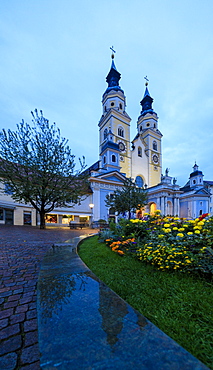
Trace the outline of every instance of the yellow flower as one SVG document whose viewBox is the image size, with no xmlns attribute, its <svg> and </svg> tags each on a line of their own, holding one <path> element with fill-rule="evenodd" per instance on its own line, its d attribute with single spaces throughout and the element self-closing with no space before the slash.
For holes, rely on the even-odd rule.
<svg viewBox="0 0 213 370">
<path fill-rule="evenodd" d="M 184 237 L 184 234 L 180 233 L 178 233 L 177 236 L 180 237 Z"/>
<path fill-rule="evenodd" d="M 197 234 L 200 234 L 200 230 L 195 230 L 196 235 Z"/>
<path fill-rule="evenodd" d="M 170 224 L 166 223 L 165 222 L 164 227 L 170 227 Z"/>
<path fill-rule="evenodd" d="M 178 229 L 177 227 L 173 227 L 174 232 L 175 230 L 179 230 Z"/>
<path fill-rule="evenodd" d="M 183 227 L 178 230 L 180 231 L 185 231 L 185 229 Z"/>
<path fill-rule="evenodd" d="M 193 232 L 188 232 L 187 235 L 193 235 Z"/>
<path fill-rule="evenodd" d="M 161 234 L 160 235 L 159 233 L 158 238 L 163 238 L 165 236 Z"/>
<path fill-rule="evenodd" d="M 204 225 L 204 221 L 201 221 L 196 224 L 199 226 L 203 226 Z"/>
</svg>

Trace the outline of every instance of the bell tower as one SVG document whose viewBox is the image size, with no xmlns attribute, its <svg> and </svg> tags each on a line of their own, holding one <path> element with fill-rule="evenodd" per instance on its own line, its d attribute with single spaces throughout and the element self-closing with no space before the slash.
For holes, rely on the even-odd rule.
<svg viewBox="0 0 213 370">
<path fill-rule="evenodd" d="M 150 95 L 148 88 L 148 80 L 145 76 L 146 81 L 145 86 L 145 92 L 143 98 L 140 103 L 142 107 L 140 115 L 137 122 L 137 133 L 136 137 L 133 141 L 133 178 L 137 174 L 141 176 L 148 187 L 154 186 L 160 183 L 161 179 L 162 165 L 162 158 L 161 141 L 162 135 L 158 128 L 158 116 L 154 111 L 152 107 L 153 99 Z M 137 162 L 136 159 L 137 155 L 138 157 Z"/>
<path fill-rule="evenodd" d="M 112 60 L 111 67 L 106 79 L 108 86 L 102 97 L 102 106 L 103 112 L 100 120 L 98 125 L 99 127 L 99 148 L 100 158 L 103 164 L 103 152 L 110 135 L 111 147 L 113 142 L 116 146 L 116 157 L 118 156 L 118 163 L 121 172 L 125 173 L 127 177 L 131 177 L 131 160 L 130 137 L 130 123 L 131 119 L 125 110 L 126 106 L 126 98 L 123 91 L 119 85 L 119 81 L 122 75 L 117 71 L 114 61 L 114 54 L 115 52 L 112 46 L 112 57 L 111 55 Z M 105 157 L 105 161 L 108 159 Z M 117 148 L 119 149 L 117 153 Z"/>
</svg>

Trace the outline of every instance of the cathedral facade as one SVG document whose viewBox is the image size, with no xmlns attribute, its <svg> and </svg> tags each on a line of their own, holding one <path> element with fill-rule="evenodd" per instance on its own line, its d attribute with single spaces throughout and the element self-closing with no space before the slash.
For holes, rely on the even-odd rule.
<svg viewBox="0 0 213 370">
<path fill-rule="evenodd" d="M 102 114 L 98 124 L 99 132 L 99 159 L 87 169 L 90 183 L 90 192 L 81 204 L 72 208 L 68 207 L 53 210 L 46 218 L 46 223 L 50 225 L 67 225 L 71 222 L 92 222 L 102 220 L 108 221 L 109 217 L 115 217 L 113 210 L 106 207 L 105 203 L 106 195 L 112 194 L 115 190 L 122 187 L 126 178 L 132 178 L 139 188 L 147 189 L 148 197 L 148 203 L 145 208 L 145 212 L 154 212 L 157 208 L 164 215 L 175 215 L 187 218 L 195 218 L 204 213 L 213 214 L 213 181 L 204 181 L 202 173 L 195 164 L 186 184 L 182 187 L 177 184 L 177 180 L 169 175 L 169 170 L 162 171 L 162 148 L 161 144 L 162 134 L 158 126 L 158 117 L 152 106 L 153 101 L 148 88 L 148 82 L 146 82 L 144 95 L 141 101 L 141 110 L 137 122 L 137 130 L 132 141 L 130 137 L 130 125 L 131 119 L 126 110 L 126 97 L 120 85 L 121 74 L 117 70 L 114 60 L 114 54 L 112 54 L 111 68 L 106 78 L 107 86 L 102 98 Z M 32 225 L 40 224 L 35 211 L 30 205 L 15 203 L 5 188 L 0 196 L 0 223 L 9 223 L 19 225 L 27 224 Z"/>
</svg>

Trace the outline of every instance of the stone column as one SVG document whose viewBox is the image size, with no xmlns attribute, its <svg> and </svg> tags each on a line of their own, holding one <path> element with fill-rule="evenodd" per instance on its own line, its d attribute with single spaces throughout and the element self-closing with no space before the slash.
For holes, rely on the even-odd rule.
<svg viewBox="0 0 213 370">
<path fill-rule="evenodd" d="M 167 215 L 168 214 L 167 207 L 168 209 L 167 204 L 167 198 L 165 195 L 164 201 L 164 205 L 165 209 L 164 207 L 165 211 L 164 214 Z"/>
<path fill-rule="evenodd" d="M 161 200 L 161 212 L 164 216 L 165 212 L 164 214 L 165 210 L 165 207 L 164 198 L 162 195 Z"/>
</svg>

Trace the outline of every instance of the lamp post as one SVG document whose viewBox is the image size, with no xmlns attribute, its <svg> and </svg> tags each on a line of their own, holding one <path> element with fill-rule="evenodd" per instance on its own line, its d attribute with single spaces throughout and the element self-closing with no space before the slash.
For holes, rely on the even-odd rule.
<svg viewBox="0 0 213 370">
<path fill-rule="evenodd" d="M 93 218 L 93 212 L 94 204 L 92 203 L 90 203 L 89 206 L 91 210 L 91 226 L 92 228 Z"/>
</svg>

